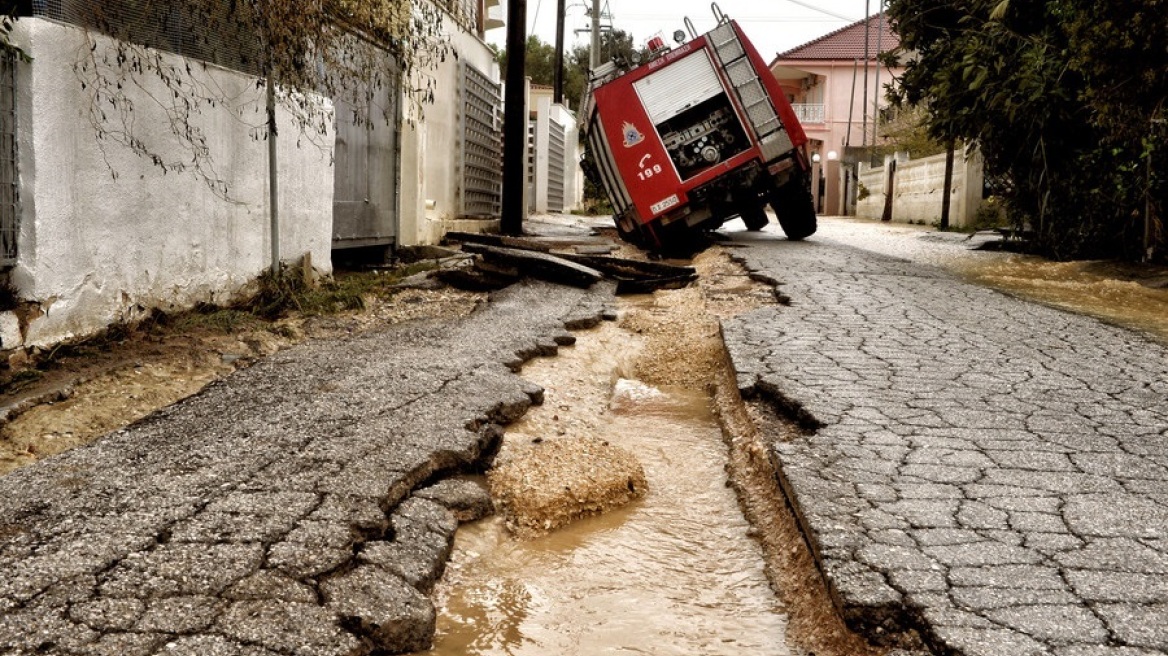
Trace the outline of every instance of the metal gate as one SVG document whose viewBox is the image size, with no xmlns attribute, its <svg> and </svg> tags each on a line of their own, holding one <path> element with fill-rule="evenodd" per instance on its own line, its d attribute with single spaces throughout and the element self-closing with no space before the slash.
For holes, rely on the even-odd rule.
<svg viewBox="0 0 1168 656">
<path fill-rule="evenodd" d="M 548 212 L 562 213 L 564 209 L 566 159 L 565 127 L 554 120 L 549 120 L 547 202 Z"/>
<path fill-rule="evenodd" d="M 399 153 L 398 136 L 399 114 L 397 80 L 395 75 L 392 84 L 383 85 L 370 105 L 367 121 L 359 119 L 353 104 L 343 99 L 335 99 L 336 124 L 333 219 L 333 248 L 338 249 L 395 244 L 397 231 L 397 196 Z M 386 54 L 386 66 L 392 65 L 392 59 Z"/>
<path fill-rule="evenodd" d="M 502 150 L 501 85 L 465 62 L 461 62 L 462 97 L 461 128 L 460 189 L 460 216 L 476 218 L 498 218 L 501 213 L 502 179 Z"/>
<path fill-rule="evenodd" d="M 0 45 L 0 267 L 11 267 L 16 265 L 18 256 L 19 222 L 20 211 L 16 129 L 16 119 L 15 52 Z"/>
<path fill-rule="evenodd" d="M 536 120 L 529 120 L 528 124 L 527 141 L 527 155 L 526 159 L 527 163 L 527 188 L 528 212 L 536 212 L 537 195 L 536 176 L 537 145 L 537 141 L 536 137 L 538 124 Z"/>
</svg>

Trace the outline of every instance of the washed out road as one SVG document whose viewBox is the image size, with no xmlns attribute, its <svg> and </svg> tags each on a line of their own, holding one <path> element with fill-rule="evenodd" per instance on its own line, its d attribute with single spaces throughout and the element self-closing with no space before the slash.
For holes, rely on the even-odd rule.
<svg viewBox="0 0 1168 656">
<path fill-rule="evenodd" d="M 0 655 L 46 654 L 234 656 L 336 656 L 419 649 L 429 644 L 435 615 L 427 593 L 442 570 L 458 519 L 482 512 L 482 498 L 449 477 L 482 466 L 506 424 L 542 398 L 542 391 L 512 372 L 525 360 L 574 341 L 568 329 L 596 324 L 605 313 L 613 291 L 603 284 L 586 291 L 533 282 L 511 286 L 480 310 L 458 320 L 413 322 L 350 339 L 312 342 L 284 351 L 207 387 L 203 392 L 99 441 L 0 477 Z"/>
<path fill-rule="evenodd" d="M 745 397 L 774 405 L 804 424 L 802 436 L 769 442 L 769 454 L 848 624 L 873 640 L 946 656 L 1152 656 L 1168 650 L 1168 350 L 1141 334 L 973 286 L 934 266 L 847 245 L 828 223 L 806 242 L 788 242 L 777 232 L 731 234 L 728 247 L 758 278 L 774 282 L 790 305 L 765 307 L 723 322 L 723 333 Z M 610 317 L 611 286 L 583 290 L 526 282 L 500 292 L 480 310 L 457 320 L 412 322 L 352 338 L 308 343 L 277 354 L 102 440 L 0 477 L 0 655 L 336 656 L 413 649 L 426 645 L 435 620 L 428 594 L 445 563 L 457 523 L 484 511 L 483 491 L 454 477 L 482 466 L 507 423 L 542 399 L 542 391 L 513 373 L 523 361 L 574 341 L 569 331 Z"/>
<path fill-rule="evenodd" d="M 1168 350 L 1143 335 L 968 284 L 935 267 L 850 246 L 831 238 L 830 230 L 804 242 L 788 242 L 777 234 L 735 234 L 738 257 L 756 274 L 779 283 L 791 305 L 760 309 L 727 322 L 723 329 L 744 395 L 776 402 L 805 423 L 805 435 L 790 441 L 773 441 L 769 450 L 840 607 L 850 624 L 878 641 L 917 632 L 935 653 L 986 656 L 1145 656 L 1168 653 Z"/>
</svg>

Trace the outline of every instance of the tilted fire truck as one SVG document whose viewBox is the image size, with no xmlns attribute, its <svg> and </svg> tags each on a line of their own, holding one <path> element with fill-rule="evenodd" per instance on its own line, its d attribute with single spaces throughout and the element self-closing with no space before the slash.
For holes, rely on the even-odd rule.
<svg viewBox="0 0 1168 656">
<path fill-rule="evenodd" d="M 617 231 L 624 240 L 652 249 L 670 249 L 690 245 L 695 234 L 716 229 L 737 214 L 749 230 L 761 230 L 767 223 L 766 205 L 770 203 L 787 238 L 797 241 L 815 233 L 817 225 L 810 189 L 810 167 L 804 147 L 808 141 L 782 89 L 738 24 L 724 16 L 714 5 L 718 26 L 671 49 L 657 36 L 649 42 L 650 60 L 630 69 L 609 62 L 593 72 L 581 106 L 581 128 L 586 139 L 585 174 L 604 189 L 614 209 Z M 674 38 L 684 42 L 686 33 L 678 31 Z"/>
</svg>

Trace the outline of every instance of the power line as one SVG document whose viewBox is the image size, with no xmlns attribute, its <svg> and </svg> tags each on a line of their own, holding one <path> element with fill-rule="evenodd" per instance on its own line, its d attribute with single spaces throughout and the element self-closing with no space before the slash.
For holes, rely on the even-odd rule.
<svg viewBox="0 0 1168 656">
<path fill-rule="evenodd" d="M 836 18 L 850 22 L 856 22 L 856 19 L 850 18 L 841 14 L 838 14 L 815 6 L 807 2 L 800 0 L 786 0 L 789 2 Z"/>
<path fill-rule="evenodd" d="M 789 2 L 831 17 L 837 20 L 853 23 L 859 20 L 848 16 L 817 7 L 810 3 L 802 0 L 786 0 Z M 741 21 L 749 20 L 753 22 L 782 22 L 786 21 L 799 22 L 814 22 L 821 19 L 813 19 L 802 17 L 783 18 L 779 17 L 760 17 L 742 16 L 737 14 L 731 17 Z M 621 12 L 621 19 L 631 18 L 660 19 L 676 18 L 676 14 L 660 13 L 631 13 Z"/>
</svg>

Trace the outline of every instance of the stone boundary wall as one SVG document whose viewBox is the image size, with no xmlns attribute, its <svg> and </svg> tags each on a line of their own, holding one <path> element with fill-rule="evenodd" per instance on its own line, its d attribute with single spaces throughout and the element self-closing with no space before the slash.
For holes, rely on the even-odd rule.
<svg viewBox="0 0 1168 656">
<path fill-rule="evenodd" d="M 945 153 L 916 160 L 909 159 L 903 152 L 886 158 L 883 166 L 874 168 L 861 164 L 859 180 L 869 194 L 866 198 L 857 201 L 856 215 L 862 218 L 881 219 L 885 207 L 888 172 L 891 162 L 896 161 L 894 180 L 892 221 L 933 225 L 940 221 L 944 186 Z M 954 228 L 972 228 L 981 200 L 983 183 L 982 160 L 979 154 L 958 152 L 955 157 L 951 195 L 950 226 Z"/>
<path fill-rule="evenodd" d="M 253 76 L 192 62 L 191 79 L 224 102 L 202 108 L 191 121 L 206 139 L 212 175 L 226 181 L 226 194 L 217 192 L 193 171 L 194 153 L 171 135 L 166 102 L 171 94 L 152 72 L 124 78 L 122 85 L 133 104 L 134 137 L 141 138 L 168 164 L 185 163 L 185 170 L 168 172 L 96 128 L 91 86 L 76 65 L 86 60 L 117 80 L 118 41 L 48 19 L 23 18 L 16 23 L 11 40 L 33 58 L 17 65 L 16 82 L 18 173 L 20 194 L 18 264 L 7 274 L 25 306 L 18 314 L 4 313 L 1 350 L 48 345 L 94 333 L 111 324 L 147 316 L 154 308 L 169 310 L 228 300 L 271 265 L 268 143 L 264 137 L 265 95 Z M 280 199 L 280 252 L 282 261 L 294 262 L 308 255 L 316 268 L 330 272 L 333 186 L 332 137 L 303 133 L 279 105 L 278 163 Z M 158 52 L 161 61 L 184 70 L 187 65 L 179 56 Z M 116 118 L 106 126 L 117 130 L 123 123 Z M 118 111 L 104 104 L 100 109 L 112 115 Z"/>
</svg>

